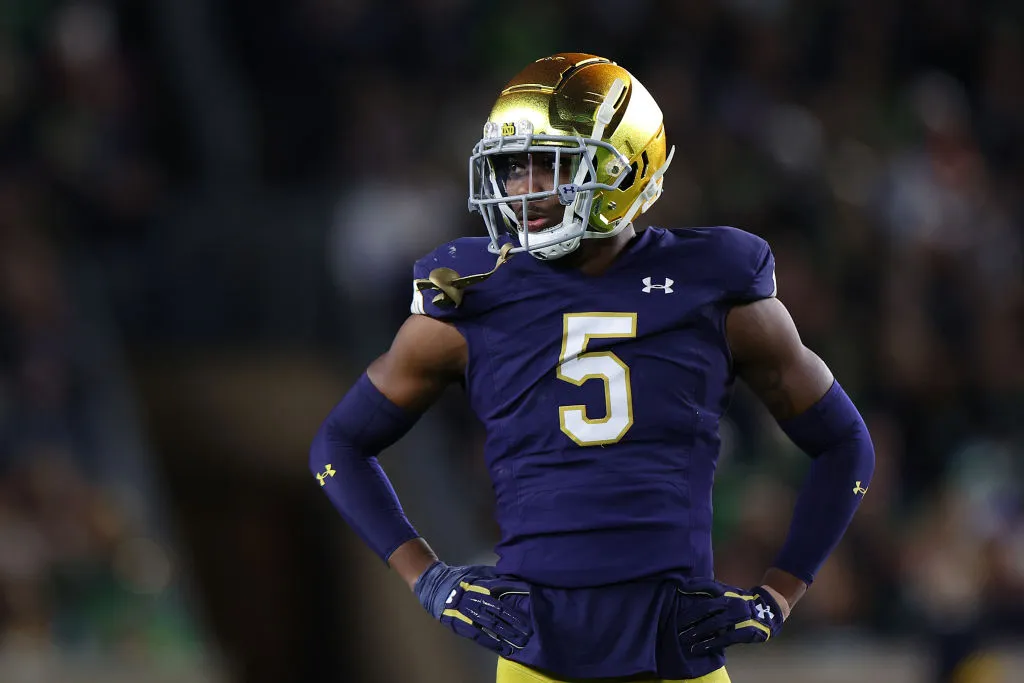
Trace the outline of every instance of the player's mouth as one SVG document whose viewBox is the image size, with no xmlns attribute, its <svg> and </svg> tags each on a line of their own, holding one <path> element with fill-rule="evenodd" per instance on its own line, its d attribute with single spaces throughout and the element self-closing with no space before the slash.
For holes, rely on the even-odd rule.
<svg viewBox="0 0 1024 683">
<path fill-rule="evenodd" d="M 537 232 L 552 227 L 557 224 L 558 219 L 550 217 L 539 217 L 528 220 L 527 225 L 529 232 Z"/>
</svg>

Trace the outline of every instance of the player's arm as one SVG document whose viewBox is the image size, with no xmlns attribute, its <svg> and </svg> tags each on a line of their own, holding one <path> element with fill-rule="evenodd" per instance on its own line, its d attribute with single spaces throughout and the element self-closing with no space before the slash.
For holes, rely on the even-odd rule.
<svg viewBox="0 0 1024 683">
<path fill-rule="evenodd" d="M 461 376 L 467 357 L 467 343 L 455 326 L 422 315 L 409 316 L 397 333 L 389 350 L 374 361 L 325 420 L 314 440 L 310 453 L 310 468 L 335 507 L 360 537 L 412 587 L 417 579 L 437 558 L 406 518 L 394 490 L 377 461 L 378 454 L 404 436 L 449 383 Z"/>
<path fill-rule="evenodd" d="M 418 415 L 431 406 L 448 384 L 459 380 L 462 376 L 468 360 L 468 350 L 466 340 L 454 326 L 423 315 L 410 316 L 400 329 L 389 350 L 370 364 L 366 373 L 370 381 L 392 404 L 414 415 Z M 412 588 L 416 580 L 438 557 L 421 536 L 401 544 L 386 561 Z"/>
<path fill-rule="evenodd" d="M 426 610 L 434 617 L 460 635 L 504 655 L 524 646 L 531 632 L 528 618 L 501 600 L 503 594 L 527 589 L 496 577 L 489 566 L 450 566 L 440 561 L 406 518 L 394 489 L 376 459 L 379 453 L 402 437 L 449 384 L 462 376 L 468 359 L 467 343 L 455 326 L 423 315 L 412 315 L 399 330 L 389 350 L 373 362 L 326 419 L 314 439 L 310 452 L 310 468 L 336 509 L 369 547 L 404 579 Z"/>
<path fill-rule="evenodd" d="M 787 539 L 774 564 L 764 577 L 764 585 L 783 598 L 779 603 L 785 615 L 802 596 L 818 570 L 844 534 L 868 486 L 874 467 L 874 449 L 863 419 L 823 361 L 803 344 L 789 312 L 778 299 L 773 297 L 734 307 L 727 317 L 726 332 L 737 373 L 768 408 L 786 434 L 814 460 L 798 497 Z"/>
</svg>

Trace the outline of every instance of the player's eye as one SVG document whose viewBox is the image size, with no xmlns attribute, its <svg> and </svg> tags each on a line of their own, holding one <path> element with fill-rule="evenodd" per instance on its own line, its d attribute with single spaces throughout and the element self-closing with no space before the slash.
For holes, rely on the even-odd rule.
<svg viewBox="0 0 1024 683">
<path fill-rule="evenodd" d="M 557 169 L 556 156 L 554 153 L 539 153 L 534 155 L 534 160 L 537 168 L 541 168 L 547 171 L 553 171 Z"/>
<path fill-rule="evenodd" d="M 519 178 L 528 172 L 529 163 L 523 154 L 514 156 L 499 156 L 492 159 L 496 176 L 502 181 Z"/>
</svg>

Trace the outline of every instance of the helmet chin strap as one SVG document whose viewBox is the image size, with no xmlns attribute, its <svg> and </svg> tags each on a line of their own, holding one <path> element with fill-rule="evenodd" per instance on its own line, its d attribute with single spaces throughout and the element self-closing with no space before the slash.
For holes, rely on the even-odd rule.
<svg viewBox="0 0 1024 683">
<path fill-rule="evenodd" d="M 581 237 L 577 236 L 569 239 L 557 242 L 549 246 L 530 250 L 530 255 L 541 260 L 556 260 L 568 255 L 573 252 L 578 248 Z"/>
<path fill-rule="evenodd" d="M 516 230 L 521 244 L 529 244 L 527 250 L 532 256 L 544 260 L 556 259 L 566 255 L 578 248 L 582 233 L 578 230 L 566 230 L 564 225 L 559 225 L 551 230 L 556 231 L 563 231 L 568 235 L 557 239 L 542 240 L 543 233 L 537 234 L 539 244 L 534 244 L 526 230 L 522 229 Z"/>
<path fill-rule="evenodd" d="M 610 231 L 604 231 L 602 232 L 590 230 L 585 231 L 582 239 L 601 239 L 613 237 L 620 233 L 632 223 L 621 218 Z"/>
</svg>

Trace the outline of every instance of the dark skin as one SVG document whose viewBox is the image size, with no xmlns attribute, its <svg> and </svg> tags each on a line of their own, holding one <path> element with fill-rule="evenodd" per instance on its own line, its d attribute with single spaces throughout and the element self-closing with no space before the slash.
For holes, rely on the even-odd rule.
<svg viewBox="0 0 1024 683">
<path fill-rule="evenodd" d="M 789 312 L 778 299 L 771 298 L 733 307 L 726 319 L 726 335 L 738 376 L 747 383 L 776 419 L 783 420 L 798 415 L 816 403 L 830 388 L 834 377 L 824 362 L 803 344 Z M 426 316 L 414 315 L 407 319 L 398 332 L 389 350 L 370 365 L 367 372 L 374 385 L 396 405 L 417 412 L 427 409 L 449 384 L 462 379 L 468 360 L 467 341 L 454 326 Z M 635 236 L 634 227 L 630 226 L 616 236 L 605 239 L 584 240 L 579 249 L 568 257 L 573 263 L 563 263 L 597 277 L 609 266 Z M 424 539 L 418 537 L 403 544 L 389 557 L 389 564 L 412 588 L 416 579 L 438 558 Z M 762 583 L 776 599 L 786 617 L 808 587 L 802 580 L 777 568 L 769 568 Z M 534 187 L 542 170 L 534 169 Z"/>
</svg>

